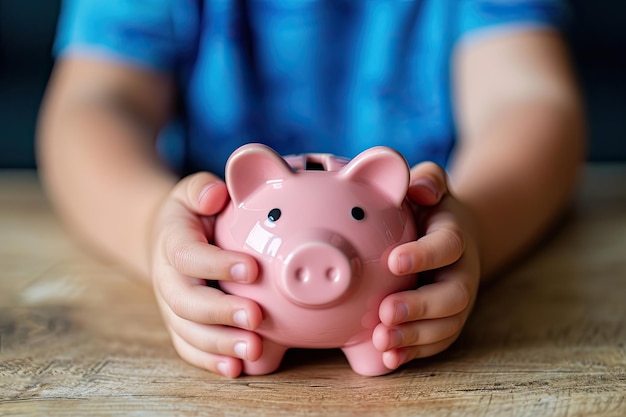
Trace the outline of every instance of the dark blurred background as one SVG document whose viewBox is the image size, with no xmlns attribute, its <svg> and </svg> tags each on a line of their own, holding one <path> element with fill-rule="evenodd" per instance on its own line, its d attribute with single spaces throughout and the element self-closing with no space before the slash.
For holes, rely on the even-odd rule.
<svg viewBox="0 0 626 417">
<path fill-rule="evenodd" d="M 0 168 L 35 168 L 33 140 L 38 109 L 52 64 L 50 52 L 58 13 L 60 0 L 0 0 Z M 626 19 L 626 1 L 608 1 L 571 0 L 572 20 L 567 32 L 586 103 L 590 127 L 590 145 L 588 159 L 594 161 L 626 161 Z"/>
</svg>

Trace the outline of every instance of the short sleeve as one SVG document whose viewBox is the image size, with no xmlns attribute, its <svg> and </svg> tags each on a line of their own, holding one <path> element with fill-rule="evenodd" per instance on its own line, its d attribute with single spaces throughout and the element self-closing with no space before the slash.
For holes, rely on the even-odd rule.
<svg viewBox="0 0 626 417">
<path fill-rule="evenodd" d="M 564 3 L 558 0 L 460 0 L 459 35 L 462 39 L 465 35 L 473 35 L 484 29 L 493 29 L 524 26 L 537 27 L 551 27 L 558 28 L 562 26 L 566 19 L 567 9 Z"/>
<path fill-rule="evenodd" d="M 56 57 L 72 54 L 84 54 L 99 55 L 162 71 L 172 71 L 183 61 L 189 59 L 197 43 L 200 15 L 198 0 L 63 0 L 53 52 Z"/>
</svg>

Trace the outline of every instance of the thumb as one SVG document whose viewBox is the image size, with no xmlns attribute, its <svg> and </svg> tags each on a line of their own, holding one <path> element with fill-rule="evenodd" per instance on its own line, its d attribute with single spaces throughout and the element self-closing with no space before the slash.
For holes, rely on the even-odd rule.
<svg viewBox="0 0 626 417">
<path fill-rule="evenodd" d="M 182 179 L 175 187 L 173 191 L 173 197 L 191 211 L 200 215 L 210 216 L 218 213 L 223 208 L 229 197 L 225 183 L 219 177 L 207 172 L 199 172 L 188 176 Z"/>
<path fill-rule="evenodd" d="M 438 204 L 442 197 L 448 193 L 447 176 L 446 172 L 438 165 L 432 162 L 423 162 L 411 168 L 409 188 L 407 194 L 411 200 L 420 205 L 430 206 Z"/>
</svg>

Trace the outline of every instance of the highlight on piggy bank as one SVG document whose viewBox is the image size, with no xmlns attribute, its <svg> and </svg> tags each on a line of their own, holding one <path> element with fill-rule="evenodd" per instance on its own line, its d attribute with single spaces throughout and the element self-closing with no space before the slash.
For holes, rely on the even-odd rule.
<svg viewBox="0 0 626 417">
<path fill-rule="evenodd" d="M 249 144 L 237 149 L 230 157 L 226 165 L 225 178 L 231 200 L 217 217 L 215 224 L 215 244 L 221 248 L 246 252 L 255 257 L 260 267 L 260 276 L 254 284 L 220 282 L 221 288 L 226 292 L 254 300 L 263 310 L 264 320 L 256 332 L 263 338 L 263 354 L 254 362 L 244 361 L 244 372 L 250 375 L 268 374 L 278 369 L 287 348 L 341 348 L 354 372 L 364 375 L 382 375 L 391 371 L 383 365 L 382 352 L 376 350 L 372 342 L 372 332 L 379 323 L 378 312 L 381 301 L 389 294 L 416 287 L 416 275 L 394 276 L 387 267 L 387 255 L 395 246 L 417 239 L 417 233 L 411 209 L 406 200 L 409 178 L 409 168 L 404 158 L 397 152 L 387 147 L 377 147 L 366 150 L 350 161 L 328 154 L 309 154 L 283 158 L 270 148 L 259 144 Z"/>
</svg>

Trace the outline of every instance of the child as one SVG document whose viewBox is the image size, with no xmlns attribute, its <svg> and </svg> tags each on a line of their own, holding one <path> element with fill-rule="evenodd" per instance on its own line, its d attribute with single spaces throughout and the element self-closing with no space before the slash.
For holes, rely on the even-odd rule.
<svg viewBox="0 0 626 417">
<path fill-rule="evenodd" d="M 563 17 L 560 3 L 548 0 L 506 1 L 468 0 L 447 1 L 195 0 L 69 0 L 64 3 L 56 45 L 57 61 L 42 109 L 38 138 L 39 170 L 52 202 L 70 229 L 100 252 L 127 265 L 154 287 L 156 298 L 178 354 L 193 365 L 234 378 L 241 373 L 241 358 L 255 360 L 261 355 L 261 340 L 254 331 L 263 320 L 259 306 L 250 300 L 232 296 L 206 285 L 206 280 L 254 281 L 259 270 L 253 258 L 212 246 L 212 216 L 220 210 L 229 196 L 220 177 L 228 154 L 247 141 L 265 142 L 280 153 L 329 152 L 348 157 L 377 144 L 388 145 L 403 153 L 412 166 L 409 197 L 426 208 L 417 220 L 425 236 L 393 250 L 388 266 L 396 275 L 433 270 L 433 282 L 414 290 L 390 295 L 382 302 L 373 341 L 391 370 L 411 360 L 440 353 L 457 339 L 474 304 L 480 282 L 490 278 L 537 241 L 569 201 L 583 153 L 582 112 L 564 46 L 555 28 Z"/>
</svg>

